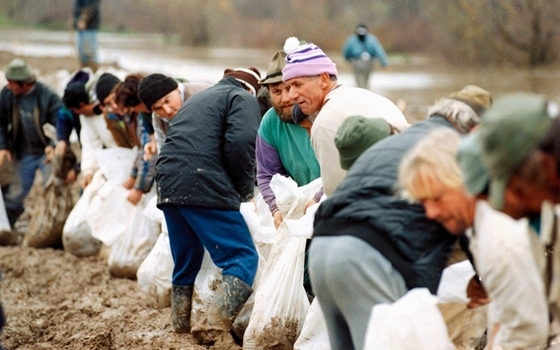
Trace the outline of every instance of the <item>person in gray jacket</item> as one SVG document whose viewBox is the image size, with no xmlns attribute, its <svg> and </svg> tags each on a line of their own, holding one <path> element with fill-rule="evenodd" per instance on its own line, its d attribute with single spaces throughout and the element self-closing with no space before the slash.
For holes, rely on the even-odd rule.
<svg viewBox="0 0 560 350">
<path fill-rule="evenodd" d="M 372 307 L 377 304 L 394 302 L 412 288 L 425 287 L 435 294 L 443 271 L 457 240 L 457 236 L 450 233 L 438 223 L 427 218 L 422 207 L 398 197 L 395 193 L 399 163 L 404 154 L 433 129 L 443 127 L 453 129 L 462 134 L 468 133 L 480 120 L 480 113 L 491 104 L 490 94 L 485 90 L 475 86 L 468 86 L 441 100 L 430 109 L 427 119 L 413 125 L 401 133 L 387 137 L 367 149 L 353 164 L 346 177 L 331 196 L 319 206 L 315 218 L 313 236 L 309 252 L 311 282 L 325 317 L 332 349 L 362 349 L 368 322 Z"/>
</svg>

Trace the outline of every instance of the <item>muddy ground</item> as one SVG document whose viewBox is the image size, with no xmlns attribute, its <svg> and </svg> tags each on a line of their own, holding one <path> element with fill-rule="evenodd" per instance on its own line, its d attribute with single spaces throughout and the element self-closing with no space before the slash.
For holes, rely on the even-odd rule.
<svg viewBox="0 0 560 350">
<path fill-rule="evenodd" d="M 0 247 L 0 269 L 4 275 L 0 285 L 0 298 L 7 317 L 7 324 L 0 334 L 0 343 L 9 350 L 64 349 L 98 350 L 115 349 L 202 349 L 190 335 L 179 335 L 174 333 L 169 325 L 170 308 L 156 309 L 155 300 L 139 288 L 136 281 L 111 277 L 105 259 L 98 257 L 79 258 L 60 250 L 16 247 Z M 72 71 L 78 67 L 75 58 L 52 58 L 26 57 L 28 63 L 47 79 L 63 69 Z M 10 53 L 0 52 L 0 69 L 4 70 L 6 66 L 14 56 Z"/>
</svg>

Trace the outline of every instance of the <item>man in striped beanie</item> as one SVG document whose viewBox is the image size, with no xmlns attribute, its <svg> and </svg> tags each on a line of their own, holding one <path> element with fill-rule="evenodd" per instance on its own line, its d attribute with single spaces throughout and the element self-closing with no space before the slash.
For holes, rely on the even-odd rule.
<svg viewBox="0 0 560 350">
<path fill-rule="evenodd" d="M 286 65 L 282 71 L 283 81 L 287 83 L 290 87 L 289 97 L 298 103 L 303 113 L 310 116 L 313 121 L 311 132 L 312 144 L 321 168 L 321 176 L 323 183 L 325 195 L 330 196 L 346 175 L 345 171 L 336 160 L 339 154 L 335 144 L 335 136 L 338 129 L 345 119 L 354 115 L 361 115 L 367 118 L 382 118 L 398 130 L 406 128 L 408 124 L 402 113 L 395 104 L 386 98 L 364 89 L 340 85 L 337 81 L 337 71 L 336 66 L 328 56 L 317 46 L 311 43 L 301 45 L 297 38 L 292 37 L 287 39 L 284 48 L 287 54 Z"/>
</svg>

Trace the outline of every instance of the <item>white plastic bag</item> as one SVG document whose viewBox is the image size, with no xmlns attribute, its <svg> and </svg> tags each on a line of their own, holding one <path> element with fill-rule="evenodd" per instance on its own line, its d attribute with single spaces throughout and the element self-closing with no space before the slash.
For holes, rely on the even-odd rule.
<svg viewBox="0 0 560 350">
<path fill-rule="evenodd" d="M 153 248 L 137 270 L 137 280 L 139 285 L 142 290 L 146 291 L 156 299 L 156 308 L 162 308 L 170 306 L 171 290 L 171 281 L 174 264 L 171 252 L 165 220 L 162 224 L 162 230 Z"/>
<path fill-rule="evenodd" d="M 107 180 L 116 184 L 120 184 L 129 178 L 131 169 L 137 156 L 137 148 L 135 147 L 132 149 L 121 147 L 114 147 L 110 148 L 102 149 L 96 151 L 96 154 L 99 170 L 104 175 Z"/>
<path fill-rule="evenodd" d="M 9 221 L 6 210 L 2 192 L 0 188 L 0 231 L 11 231 L 11 227 L 9 223 Z"/>
<path fill-rule="evenodd" d="M 392 304 L 378 304 L 373 307 L 367 329 L 364 345 L 364 349 L 393 350 L 407 350 L 412 348 L 416 350 L 450 350 L 455 348 L 448 335 L 446 325 L 437 307 L 437 298 L 429 293 L 427 288 L 417 288 L 412 290 Z"/>
<path fill-rule="evenodd" d="M 148 218 L 144 214 L 145 204 L 147 199 L 145 194 L 143 198 L 138 202 L 134 209 L 132 217 L 125 230 L 110 247 L 110 253 L 108 259 L 109 270 L 111 275 L 115 277 L 128 278 L 132 279 L 136 278 L 137 270 L 154 246 L 160 233 L 160 225 Z"/>
<path fill-rule="evenodd" d="M 292 348 L 300 333 L 309 308 L 309 302 L 303 284 L 304 256 L 306 241 L 306 237 L 295 237 L 290 231 L 286 221 L 302 218 L 305 206 L 311 197 L 299 189 L 293 180 L 281 176 L 275 175 L 271 181 L 271 187 L 276 196 L 277 204 L 285 219 L 278 229 L 279 238 L 272 248 L 259 283 L 255 292 L 255 303 L 249 324 L 245 333 L 243 343 L 244 349 L 264 349 L 276 347 Z"/>
<path fill-rule="evenodd" d="M 487 326 L 487 306 L 479 307 L 471 309 L 467 308 L 468 299 L 466 295 L 467 284 L 474 274 L 474 269 L 469 261 L 466 260 L 459 263 L 453 264 L 448 267 L 444 270 L 438 287 L 437 296 L 439 300 L 438 307 L 442 315 L 447 326 L 449 336 L 456 346 L 467 349 L 473 348 L 480 343 L 482 337 Z"/>
<path fill-rule="evenodd" d="M 331 350 L 326 323 L 318 300 L 316 297 L 311 304 L 309 309 L 300 335 L 294 345 L 294 350 Z"/>
<path fill-rule="evenodd" d="M 87 221 L 91 229 L 92 236 L 101 241 L 110 248 L 125 231 L 132 221 L 137 208 L 126 199 L 127 190 L 120 184 L 115 183 L 111 181 L 107 181 L 92 199 L 87 210 Z"/>
<path fill-rule="evenodd" d="M 91 201 L 95 195 L 99 190 L 107 181 L 103 175 L 98 170 L 94 175 L 90 184 L 84 190 L 81 196 L 68 216 L 63 229 L 62 239 L 64 250 L 72 254 L 80 257 L 93 255 L 98 253 L 101 247 L 102 242 L 92 236 L 91 229 L 87 221 L 87 212 Z"/>
</svg>

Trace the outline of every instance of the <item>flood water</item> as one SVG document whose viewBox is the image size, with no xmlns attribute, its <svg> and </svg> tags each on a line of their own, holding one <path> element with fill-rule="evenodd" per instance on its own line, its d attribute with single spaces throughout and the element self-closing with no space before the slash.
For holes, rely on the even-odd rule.
<svg viewBox="0 0 560 350">
<path fill-rule="evenodd" d="M 560 100 L 560 69 L 551 67 L 535 69 L 522 69 L 510 67 L 490 68 L 462 67 L 446 64 L 436 58 L 418 55 L 405 59 L 390 56 L 391 68 L 387 71 L 375 71 L 370 82 L 370 89 L 395 101 L 401 99 L 406 101 L 409 109 L 423 110 L 439 98 L 468 84 L 478 85 L 488 90 L 496 97 L 510 92 L 527 91 L 543 94 L 554 100 Z M 274 49 L 263 50 L 239 48 L 192 48 L 180 46 L 159 34 L 119 34 L 99 33 L 99 57 L 102 64 L 116 64 L 126 71 L 150 73 L 157 72 L 177 77 L 183 77 L 193 81 L 215 82 L 220 79 L 225 68 L 256 66 L 264 75 L 269 60 L 274 53 Z M 0 30 L 0 50 L 26 56 L 39 56 L 51 59 L 67 56 L 76 56 L 74 31 Z M 344 60 L 339 52 L 326 52 L 337 65 L 339 72 L 339 82 L 348 85 L 354 85 L 354 80 L 349 65 Z"/>
</svg>

